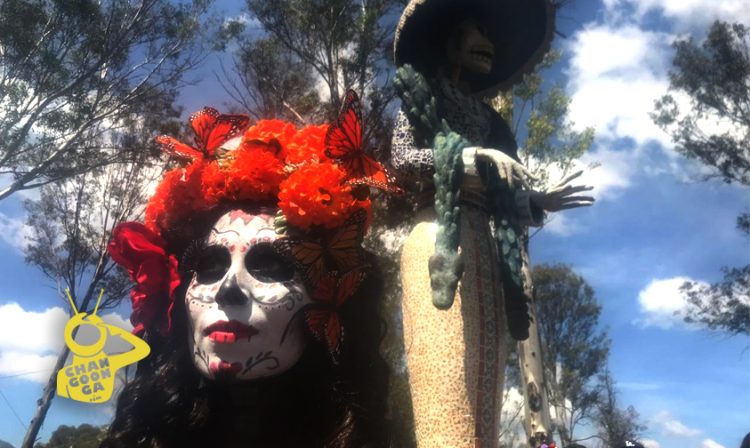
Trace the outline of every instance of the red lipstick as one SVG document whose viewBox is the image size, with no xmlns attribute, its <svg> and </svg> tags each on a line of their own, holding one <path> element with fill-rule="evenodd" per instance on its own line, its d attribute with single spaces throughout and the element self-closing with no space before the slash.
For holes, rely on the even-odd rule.
<svg viewBox="0 0 750 448">
<path fill-rule="evenodd" d="M 238 374 L 242 371 L 242 364 L 238 362 L 231 363 L 224 361 L 212 361 L 209 366 L 210 373 L 213 373 L 216 378 L 236 378 Z"/>
<path fill-rule="evenodd" d="M 250 340 L 252 336 L 256 335 L 260 332 L 253 327 L 234 320 L 232 321 L 218 321 L 210 325 L 203 330 L 204 336 L 208 336 L 211 341 L 221 344 L 230 344 L 245 339 Z"/>
</svg>

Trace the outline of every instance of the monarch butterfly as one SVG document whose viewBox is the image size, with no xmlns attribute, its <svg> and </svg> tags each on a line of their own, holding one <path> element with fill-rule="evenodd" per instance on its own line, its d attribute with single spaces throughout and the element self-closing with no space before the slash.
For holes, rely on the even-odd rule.
<svg viewBox="0 0 750 448">
<path fill-rule="evenodd" d="M 348 181 L 349 185 L 372 187 L 389 192 L 396 193 L 402 190 L 395 185 L 395 178 L 385 167 L 364 151 L 363 146 L 363 135 L 361 121 L 361 108 L 358 96 L 353 90 L 348 90 L 336 123 L 330 126 L 324 140 L 326 156 L 335 160 L 342 164 L 348 172 L 353 173 L 353 177 Z"/>
<path fill-rule="evenodd" d="M 182 159 L 195 160 L 204 157 L 212 157 L 219 146 L 238 134 L 249 124 L 250 118 L 244 115 L 228 115 L 220 114 L 215 108 L 205 107 L 190 116 L 189 121 L 194 133 L 194 147 L 183 143 L 171 136 L 163 135 L 156 137 L 156 141 L 162 146 L 164 152 Z"/>
<path fill-rule="evenodd" d="M 344 335 L 344 329 L 341 324 L 337 310 L 354 294 L 366 275 L 362 269 L 358 268 L 350 271 L 341 276 L 334 272 L 327 274 L 319 283 L 312 296 L 315 303 L 305 308 L 305 320 L 313 336 L 317 340 L 326 344 L 331 354 L 335 357 L 339 354 Z"/>
<path fill-rule="evenodd" d="M 277 251 L 290 257 L 297 270 L 301 272 L 307 284 L 313 288 L 317 287 L 319 281 L 330 271 L 336 271 L 343 272 L 362 265 L 364 261 L 364 252 L 361 246 L 364 235 L 367 212 L 361 209 L 356 212 L 341 226 L 331 231 L 325 232 L 316 240 L 288 237 L 278 239 L 273 243 Z"/>
</svg>

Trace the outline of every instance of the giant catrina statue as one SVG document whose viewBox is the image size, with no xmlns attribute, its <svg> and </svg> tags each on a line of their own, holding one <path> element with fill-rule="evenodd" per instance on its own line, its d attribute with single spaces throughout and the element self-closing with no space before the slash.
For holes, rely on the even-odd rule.
<svg viewBox="0 0 750 448">
<path fill-rule="evenodd" d="M 487 448 L 497 447 L 505 361 L 510 345 L 509 336 L 521 341 L 529 337 L 530 318 L 528 311 L 531 289 L 525 276 L 526 227 L 542 224 L 546 212 L 591 205 L 593 198 L 575 195 L 590 188 L 567 185 L 575 174 L 550 191 L 530 190 L 529 174 L 518 161 L 516 142 L 506 121 L 484 101 L 511 86 L 533 68 L 549 48 L 554 29 L 554 8 L 549 0 L 411 0 L 401 17 L 395 40 L 396 86 L 403 102 L 393 135 L 392 158 L 394 167 L 413 180 L 410 185 L 417 193 L 417 222 L 405 243 L 401 259 L 404 335 L 418 446 L 422 447 Z"/>
<path fill-rule="evenodd" d="M 120 395 L 115 418 L 101 447 L 379 447 L 387 445 L 384 423 L 388 371 L 378 352 L 383 329 L 378 310 L 382 283 L 372 258 L 361 246 L 370 215 L 369 186 L 392 189 L 381 166 L 362 151 L 357 97 L 350 91 L 337 124 L 299 128 L 278 120 L 260 121 L 248 129 L 248 117 L 222 114 L 208 107 L 189 117 L 196 141 L 192 146 L 165 136 L 157 138 L 167 152 L 182 162 L 182 166 L 166 173 L 146 207 L 145 224 L 130 222 L 116 227 L 110 247 L 111 257 L 128 271 L 135 283 L 132 295 L 134 331 L 150 343 L 152 354 L 138 364 L 136 375 Z"/>
</svg>

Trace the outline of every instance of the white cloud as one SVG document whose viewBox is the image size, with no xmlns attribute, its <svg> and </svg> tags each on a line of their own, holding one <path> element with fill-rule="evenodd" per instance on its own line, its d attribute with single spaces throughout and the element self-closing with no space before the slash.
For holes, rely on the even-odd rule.
<svg viewBox="0 0 750 448">
<path fill-rule="evenodd" d="M 696 429 L 690 428 L 672 415 L 667 411 L 659 411 L 651 420 L 661 429 L 663 434 L 665 435 L 677 437 L 694 437 L 700 435 L 703 431 Z"/>
<path fill-rule="evenodd" d="M 26 311 L 18 303 L 11 303 L 0 306 L 0 353 L 9 350 L 21 350 L 28 353 L 37 354 L 43 354 L 51 352 L 58 352 L 63 346 L 62 334 L 68 315 L 61 307 L 53 307 L 41 312 Z"/>
<path fill-rule="evenodd" d="M 511 387 L 505 391 L 503 399 L 502 407 L 502 411 L 504 415 L 511 415 L 520 407 L 524 406 L 524 398 L 522 394 L 517 387 Z"/>
<path fill-rule="evenodd" d="M 128 331 L 132 331 L 133 327 L 129 319 L 126 319 L 117 313 L 111 312 L 112 313 L 103 314 L 102 319 L 105 323 L 119 327 Z"/>
<path fill-rule="evenodd" d="M 16 302 L 0 306 L 0 376 L 9 376 L 18 375 L 19 379 L 41 382 L 46 382 L 64 343 L 64 328 L 69 315 L 60 307 L 54 307 L 38 312 L 25 310 Z M 115 312 L 102 315 L 103 322 L 131 331 L 132 325 Z M 105 344 L 105 352 L 115 353 L 127 350 L 130 346 L 119 338 L 112 338 Z M 76 338 L 79 343 L 85 343 L 91 337 L 82 330 Z"/>
<path fill-rule="evenodd" d="M 661 447 L 660 443 L 655 440 L 651 439 L 644 439 L 640 441 L 645 448 L 661 448 Z"/>
<path fill-rule="evenodd" d="M 567 89 L 571 99 L 569 118 L 581 129 L 594 126 L 597 135 L 596 151 L 585 155 L 581 162 L 588 164 L 597 162 L 601 164 L 598 168 L 586 171 L 580 181 L 595 187 L 593 194 L 598 200 L 615 198 L 619 192 L 631 186 L 633 176 L 646 171 L 650 164 L 645 162 L 644 149 L 647 144 L 654 143 L 671 159 L 676 157 L 669 135 L 653 123 L 650 113 L 654 110 L 654 102 L 668 92 L 669 82 L 667 73 L 672 51 L 670 47 L 673 37 L 668 34 L 643 30 L 631 24 L 621 25 L 606 23 L 588 24 L 572 38 L 567 50 L 571 57 L 567 68 L 568 82 Z"/>
<path fill-rule="evenodd" d="M 45 383 L 49 378 L 57 359 L 58 355 L 41 355 L 16 351 L 2 351 L 0 354 L 0 376 L 11 376 L 18 375 L 17 378 L 41 383 Z"/>
<path fill-rule="evenodd" d="M 19 253 L 23 253 L 24 250 L 27 244 L 27 237 L 32 236 L 32 229 L 26 225 L 23 217 L 12 217 L 0 212 L 0 238 L 7 244 Z"/>
<path fill-rule="evenodd" d="M 501 417 L 500 439 L 503 446 L 515 446 L 526 438 L 523 427 L 524 409 L 524 397 L 518 388 L 512 387 L 505 391 L 502 404 Z"/>
<path fill-rule="evenodd" d="M 694 283 L 698 289 L 708 287 L 709 283 L 682 276 L 672 278 L 651 280 L 648 285 L 639 292 L 638 297 L 640 316 L 632 322 L 643 327 L 656 327 L 664 329 L 670 329 L 676 325 L 693 330 L 704 328 L 700 323 L 692 323 L 688 324 L 684 322 L 685 312 L 690 305 L 687 300 L 687 296 L 681 291 L 681 287 L 687 282 Z M 737 293 L 736 297 L 739 301 L 750 304 L 750 296 Z"/>
<path fill-rule="evenodd" d="M 638 159 L 638 155 L 632 151 L 616 151 L 606 148 L 604 144 L 600 144 L 595 152 L 586 153 L 583 157 L 582 162 L 587 165 L 595 164 L 594 168 L 586 169 L 582 175 L 577 181 L 581 184 L 595 187 L 590 194 L 598 200 L 615 199 L 621 192 L 632 184 L 631 180 L 640 165 Z"/>
<path fill-rule="evenodd" d="M 47 381 L 57 359 L 58 354 L 63 345 L 63 330 L 68 317 L 67 313 L 60 307 L 55 307 L 39 312 L 25 310 L 16 303 L 11 303 L 0 306 L 0 376 L 11 376 L 18 375 L 19 379 L 39 382 L 43 383 Z"/>
<path fill-rule="evenodd" d="M 544 230 L 558 236 L 566 237 L 575 233 L 580 230 L 580 226 L 576 222 L 572 220 L 565 213 L 556 213 L 551 215 L 544 225 Z"/>
<path fill-rule="evenodd" d="M 634 8 L 636 19 L 641 20 L 648 13 L 657 11 L 667 18 L 671 19 L 675 26 L 681 29 L 688 27 L 705 27 L 716 19 L 744 23 L 750 23 L 750 8 L 748 8 L 747 0 L 603 0 L 608 12 L 620 13 L 626 7 Z"/>
<path fill-rule="evenodd" d="M 665 146 L 670 146 L 669 136 L 654 124 L 649 114 L 654 109 L 654 101 L 666 93 L 669 85 L 666 65 L 670 59 L 672 37 L 664 33 L 647 31 L 631 25 L 619 26 L 606 24 L 588 25 L 574 36 L 570 45 L 571 60 L 567 71 L 569 78 L 568 90 L 571 96 L 570 119 L 580 127 L 593 126 L 599 138 L 611 140 L 631 137 L 639 146 L 650 141 L 656 141 Z"/>
<path fill-rule="evenodd" d="M 726 448 L 722 445 L 709 438 L 705 439 L 704 439 L 702 443 L 701 448 Z"/>
<path fill-rule="evenodd" d="M 241 23 L 247 27 L 259 27 L 260 23 L 257 17 L 251 15 L 247 13 L 241 13 L 234 17 L 229 17 L 225 19 L 222 25 L 225 27 L 231 22 Z"/>
<path fill-rule="evenodd" d="M 645 326 L 653 326 L 667 329 L 672 327 L 676 324 L 682 322 L 682 314 L 687 306 L 687 302 L 684 294 L 680 291 L 680 287 L 686 282 L 695 281 L 687 277 L 679 277 L 664 279 L 653 279 L 644 289 L 640 291 L 638 299 L 640 308 L 641 316 L 635 323 Z"/>
<path fill-rule="evenodd" d="M 673 23 L 682 15 L 704 15 L 703 6 L 708 16 L 719 11 L 725 11 L 727 17 L 733 17 L 730 12 L 739 9 L 733 2 L 690 0 L 606 0 L 607 13 L 601 21 L 589 23 L 573 36 L 566 48 L 570 58 L 566 73 L 568 77 L 567 91 L 571 98 L 569 118 L 579 130 L 591 126 L 596 130 L 598 151 L 587 155 L 582 162 L 590 162 L 597 158 L 612 158 L 598 170 L 593 171 L 596 199 L 607 199 L 620 190 L 630 187 L 632 177 L 638 174 L 655 175 L 667 173 L 684 178 L 686 168 L 682 157 L 676 153 L 670 135 L 655 124 L 650 114 L 655 110 L 655 101 L 666 94 L 671 93 L 681 111 L 692 110 L 689 98 L 681 92 L 669 92 L 669 73 L 673 53 L 672 44 L 677 38 L 686 36 L 648 29 L 638 21 L 641 14 L 661 8 Z M 705 132 L 738 134 L 737 126 L 714 116 L 707 116 L 698 123 Z M 646 158 L 645 150 L 652 144 L 669 159 L 655 168 Z"/>
</svg>

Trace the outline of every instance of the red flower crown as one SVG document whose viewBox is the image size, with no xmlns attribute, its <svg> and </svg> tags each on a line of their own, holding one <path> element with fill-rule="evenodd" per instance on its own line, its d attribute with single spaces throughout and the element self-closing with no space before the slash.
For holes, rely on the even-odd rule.
<svg viewBox="0 0 750 448">
<path fill-rule="evenodd" d="M 212 154 L 196 154 L 185 167 L 167 172 L 147 206 L 145 223 L 152 231 L 161 232 L 171 228 L 189 216 L 210 210 L 224 202 L 268 202 L 278 199 L 278 205 L 289 225 L 302 230 L 307 230 L 314 226 L 334 228 L 339 226 L 358 209 L 370 210 L 370 199 L 358 200 L 351 195 L 353 186 L 348 180 L 357 178 L 357 174 L 347 170 L 346 166 L 326 156 L 324 141 L 329 125 L 308 126 L 298 130 L 292 124 L 277 120 L 261 120 L 243 134 L 235 149 L 223 151 L 219 145 Z M 169 145 L 175 142 L 169 141 L 167 151 L 175 152 Z M 159 137 L 166 142 L 168 137 Z M 227 140 L 233 136 L 229 132 Z"/>
<path fill-rule="evenodd" d="M 205 108 L 190 117 L 190 124 L 195 134 L 195 146 L 189 146 L 169 136 L 156 137 L 166 153 L 185 161 L 184 165 L 166 173 L 146 207 L 145 226 L 138 223 L 124 223 L 115 228 L 109 250 L 113 260 L 127 269 L 136 285 L 131 294 L 133 309 L 131 320 L 137 333 L 141 333 L 159 320 L 163 323 L 158 329 L 164 335 L 169 329 L 175 290 L 179 283 L 176 256 L 167 253 L 162 235 L 190 216 L 212 210 L 223 203 L 240 202 L 276 202 L 287 224 L 300 231 L 301 237 L 286 236 L 277 241 L 276 248 L 287 255 L 302 274 L 316 304 L 304 311 L 308 326 L 315 337 L 326 343 L 333 354 L 338 352 L 343 332 L 336 310 L 354 293 L 365 275 L 364 251 L 361 246 L 371 206 L 368 187 L 373 186 L 397 192 L 383 167 L 362 151 L 358 103 L 355 93 L 349 92 L 339 120 L 335 125 L 308 126 L 298 129 L 293 125 L 279 120 L 262 120 L 243 132 L 250 120 L 243 115 L 220 115 L 215 109 Z M 160 313 L 166 313 L 166 319 L 157 319 Z"/>
</svg>

